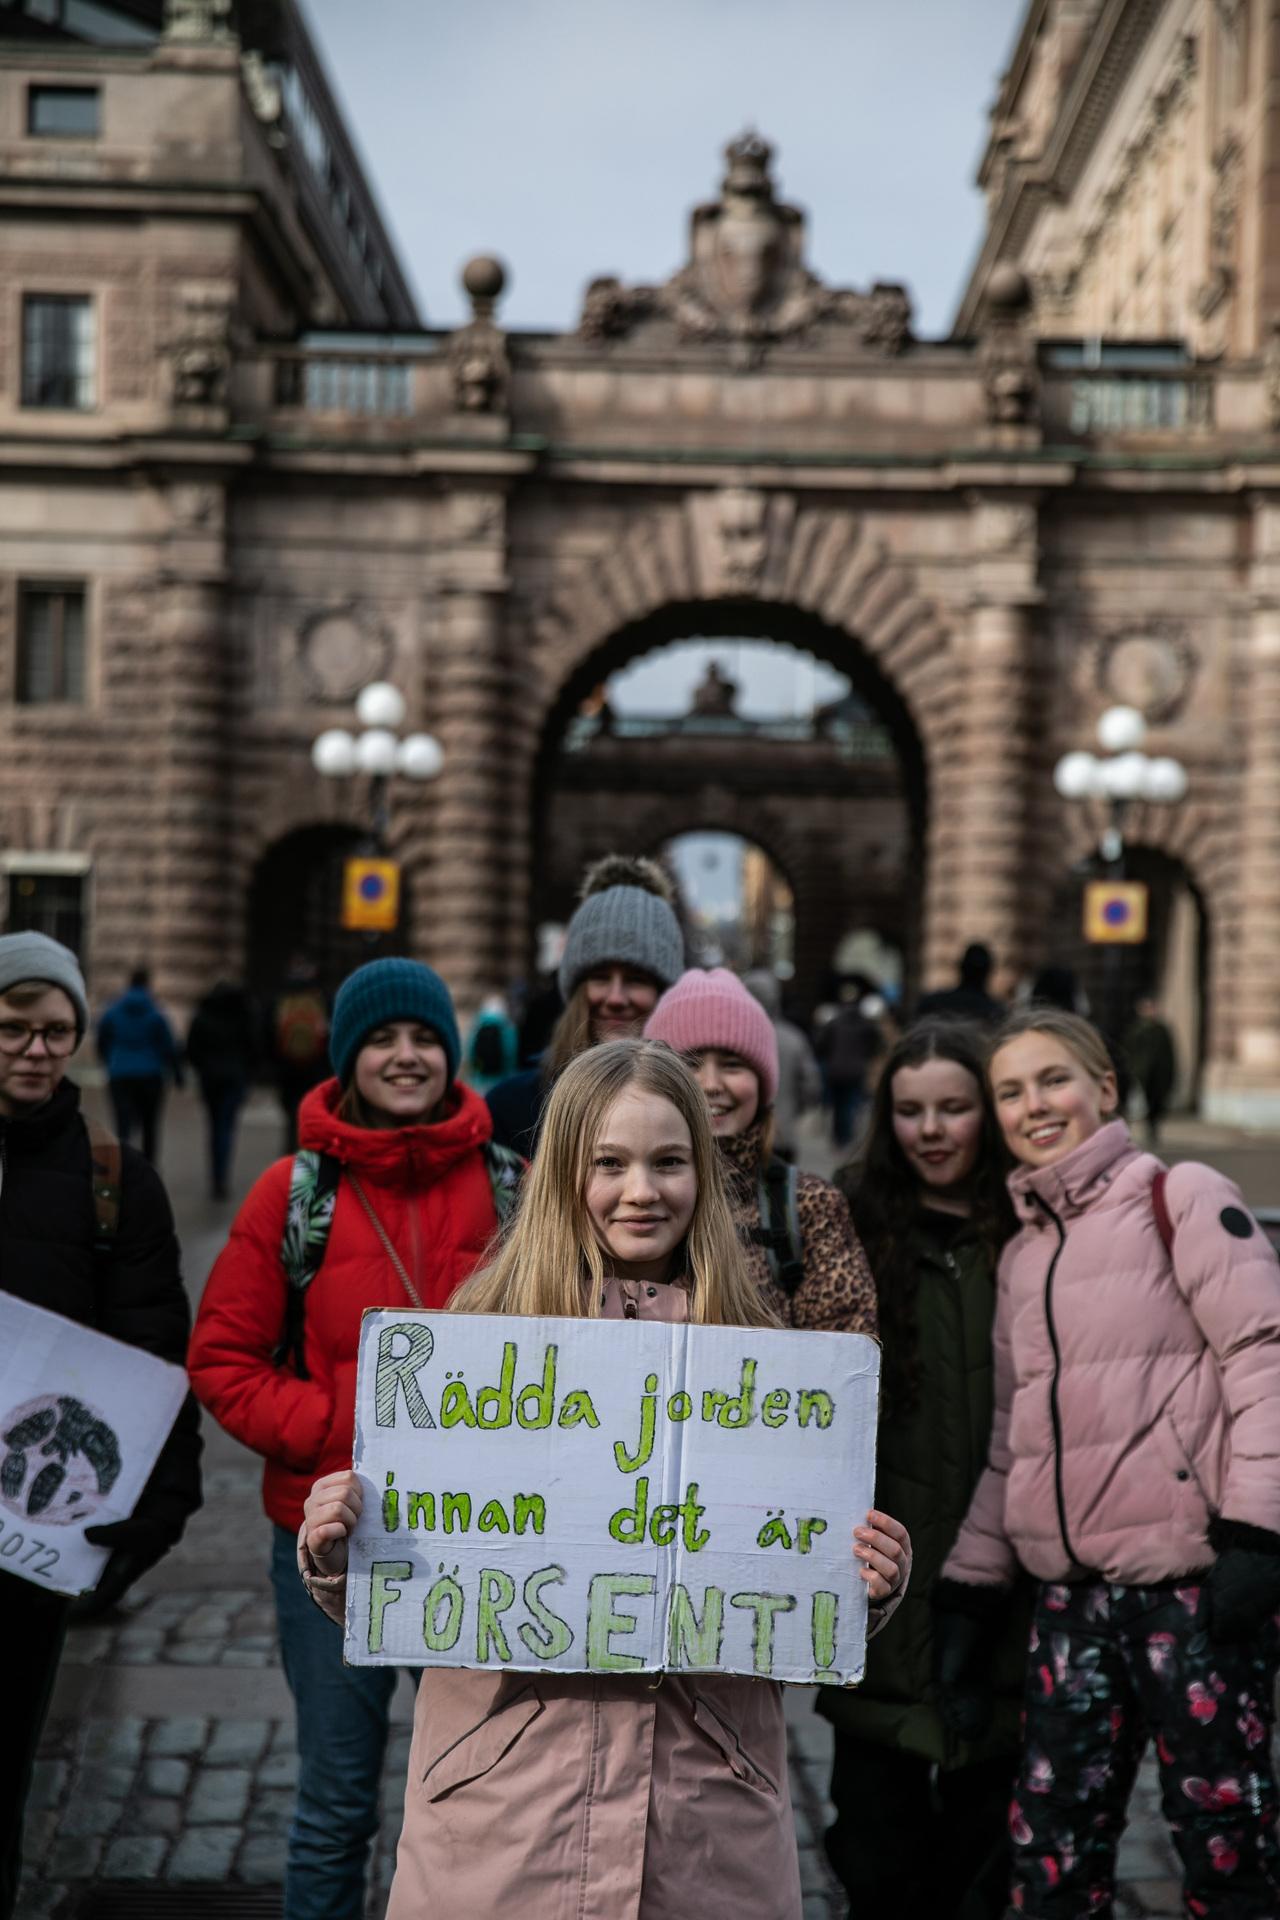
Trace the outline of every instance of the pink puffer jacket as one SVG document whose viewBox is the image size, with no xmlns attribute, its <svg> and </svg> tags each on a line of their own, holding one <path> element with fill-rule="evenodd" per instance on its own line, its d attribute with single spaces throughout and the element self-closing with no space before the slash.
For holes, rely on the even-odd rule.
<svg viewBox="0 0 1280 1920">
<path fill-rule="evenodd" d="M 1167 1175 L 1166 1200 L 1174 1233 L 1172 1261 L 1161 1238 L 1151 1191 L 1162 1163 L 1135 1147 L 1124 1124 L 1116 1120 L 1049 1169 L 1019 1168 L 1008 1184 L 1023 1224 L 1001 1259 L 995 1337 L 997 1403 L 989 1459 L 943 1576 L 972 1584 L 1007 1584 L 1020 1563 L 1040 1580 L 1061 1581 L 1089 1572 L 1120 1584 L 1142 1585 L 1203 1570 L 1216 1558 L 1208 1534 L 1215 1518 L 1280 1534 L 1280 1271 L 1275 1254 L 1230 1180 L 1202 1164 L 1180 1164 Z"/>
</svg>

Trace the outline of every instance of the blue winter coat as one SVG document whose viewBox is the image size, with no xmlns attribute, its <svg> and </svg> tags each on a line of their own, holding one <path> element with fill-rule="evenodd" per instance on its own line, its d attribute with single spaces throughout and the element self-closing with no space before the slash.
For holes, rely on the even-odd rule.
<svg viewBox="0 0 1280 1920">
<path fill-rule="evenodd" d="M 98 1049 L 110 1079 L 180 1076 L 180 1055 L 172 1029 L 147 988 L 131 987 L 104 1011 L 98 1026 Z"/>
</svg>

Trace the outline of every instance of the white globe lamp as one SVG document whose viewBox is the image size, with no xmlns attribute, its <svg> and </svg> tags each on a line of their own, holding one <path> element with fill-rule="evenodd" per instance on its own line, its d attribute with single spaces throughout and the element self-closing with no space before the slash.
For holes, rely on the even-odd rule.
<svg viewBox="0 0 1280 1920">
<path fill-rule="evenodd" d="M 1132 706 L 1120 705 L 1108 709 L 1100 716 L 1097 726 L 1097 738 L 1104 749 L 1111 753 L 1122 754 L 1141 747 L 1146 737 L 1146 722 L 1141 712 Z"/>
<path fill-rule="evenodd" d="M 1055 767 L 1053 777 L 1055 789 L 1064 798 L 1074 800 L 1086 799 L 1097 791 L 1100 766 L 1094 755 L 1086 751 L 1073 751 L 1062 757 Z"/>
<path fill-rule="evenodd" d="M 396 770 L 397 740 L 395 734 L 386 728 L 371 728 L 360 734 L 355 743 L 356 764 L 360 772 L 375 776 L 388 776 Z"/>
<path fill-rule="evenodd" d="M 1142 792 L 1143 798 L 1157 803 L 1176 804 L 1184 798 L 1188 787 L 1188 776 L 1186 770 L 1178 760 L 1167 757 L 1157 757 L 1148 761 L 1145 770 Z"/>
<path fill-rule="evenodd" d="M 1148 761 L 1140 751 L 1121 752 L 1102 764 L 1102 778 L 1104 790 L 1110 797 L 1122 801 L 1134 800 L 1142 794 Z"/>
<path fill-rule="evenodd" d="M 356 700 L 356 713 L 363 727 L 376 730 L 394 730 L 403 723 L 407 710 L 406 702 L 398 689 L 389 682 L 375 682 L 363 687 Z"/>
<path fill-rule="evenodd" d="M 333 728 L 321 732 L 312 743 L 311 756 L 313 768 L 325 777 L 347 777 L 356 771 L 356 746 L 352 735 L 344 729 Z"/>
<path fill-rule="evenodd" d="M 441 772 L 444 760 L 443 750 L 438 740 L 429 733 L 408 734 L 398 745 L 396 760 L 398 770 L 409 778 L 422 781 L 433 779 Z"/>
</svg>

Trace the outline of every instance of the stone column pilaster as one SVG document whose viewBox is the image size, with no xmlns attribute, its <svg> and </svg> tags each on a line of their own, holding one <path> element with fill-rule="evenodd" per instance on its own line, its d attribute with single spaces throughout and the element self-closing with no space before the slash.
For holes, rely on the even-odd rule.
<svg viewBox="0 0 1280 1920">
<path fill-rule="evenodd" d="M 925 984 L 951 984 L 963 946 L 975 940 L 990 946 L 998 964 L 1020 968 L 1027 960 L 1030 941 L 1028 851 L 1029 786 L 1032 764 L 1032 638 L 1039 593 L 1035 585 L 1037 515 L 1033 504 L 983 499 L 975 504 L 973 592 L 964 629 L 957 637 L 957 702 L 953 721 L 935 750 L 929 799 L 928 878 L 923 946 Z"/>
<path fill-rule="evenodd" d="M 149 902 L 139 902 L 140 922 L 150 929 L 136 956 L 151 965 L 158 993 L 180 1013 L 188 1009 L 219 973 L 234 970 L 236 959 L 228 950 L 229 903 L 229 810 L 227 736 L 231 657 L 227 618 L 224 530 L 225 500 L 220 485 L 180 482 L 167 489 L 170 535 L 158 569 L 155 626 L 157 746 L 151 784 L 155 816 Z"/>
<path fill-rule="evenodd" d="M 1236 1062 L 1248 1078 L 1268 1084 L 1280 1111 L 1280 597 L 1266 596 L 1254 604 L 1250 617 L 1246 672 L 1242 689 L 1243 768 L 1240 825 L 1240 911 L 1237 967 Z"/>
<path fill-rule="evenodd" d="M 455 543 L 443 571 L 431 662 L 431 723 L 444 749 L 444 768 L 435 791 L 433 843 L 425 875 L 413 888 L 414 950 L 428 958 L 448 982 L 461 1015 L 473 1012 L 485 994 L 506 986 L 510 974 L 513 829 L 506 734 L 508 586 L 505 569 L 505 503 L 501 492 L 455 494 L 448 504 Z"/>
</svg>

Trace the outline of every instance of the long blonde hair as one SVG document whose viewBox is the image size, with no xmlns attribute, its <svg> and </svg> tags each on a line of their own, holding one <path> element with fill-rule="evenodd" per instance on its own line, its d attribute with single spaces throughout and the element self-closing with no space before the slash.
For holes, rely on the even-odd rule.
<svg viewBox="0 0 1280 1920">
<path fill-rule="evenodd" d="M 591 1229 L 585 1201 L 593 1154 L 611 1107 L 624 1092 L 635 1091 L 665 1099 L 680 1113 L 690 1132 L 697 1196 L 684 1247 L 684 1269 L 690 1288 L 689 1318 L 696 1323 L 753 1326 L 778 1324 L 765 1294 L 749 1273 L 734 1225 L 702 1091 L 683 1061 L 663 1043 L 627 1038 L 602 1044 L 576 1057 L 561 1074 L 546 1106 L 537 1156 L 528 1174 L 516 1219 L 494 1262 L 463 1284 L 450 1303 L 452 1310 L 566 1317 L 598 1317 L 607 1261 Z"/>
<path fill-rule="evenodd" d="M 543 1086 L 552 1086 L 570 1062 L 591 1046 L 591 1013 L 588 985 L 584 978 L 574 989 L 555 1025 L 541 1064 Z"/>
</svg>

